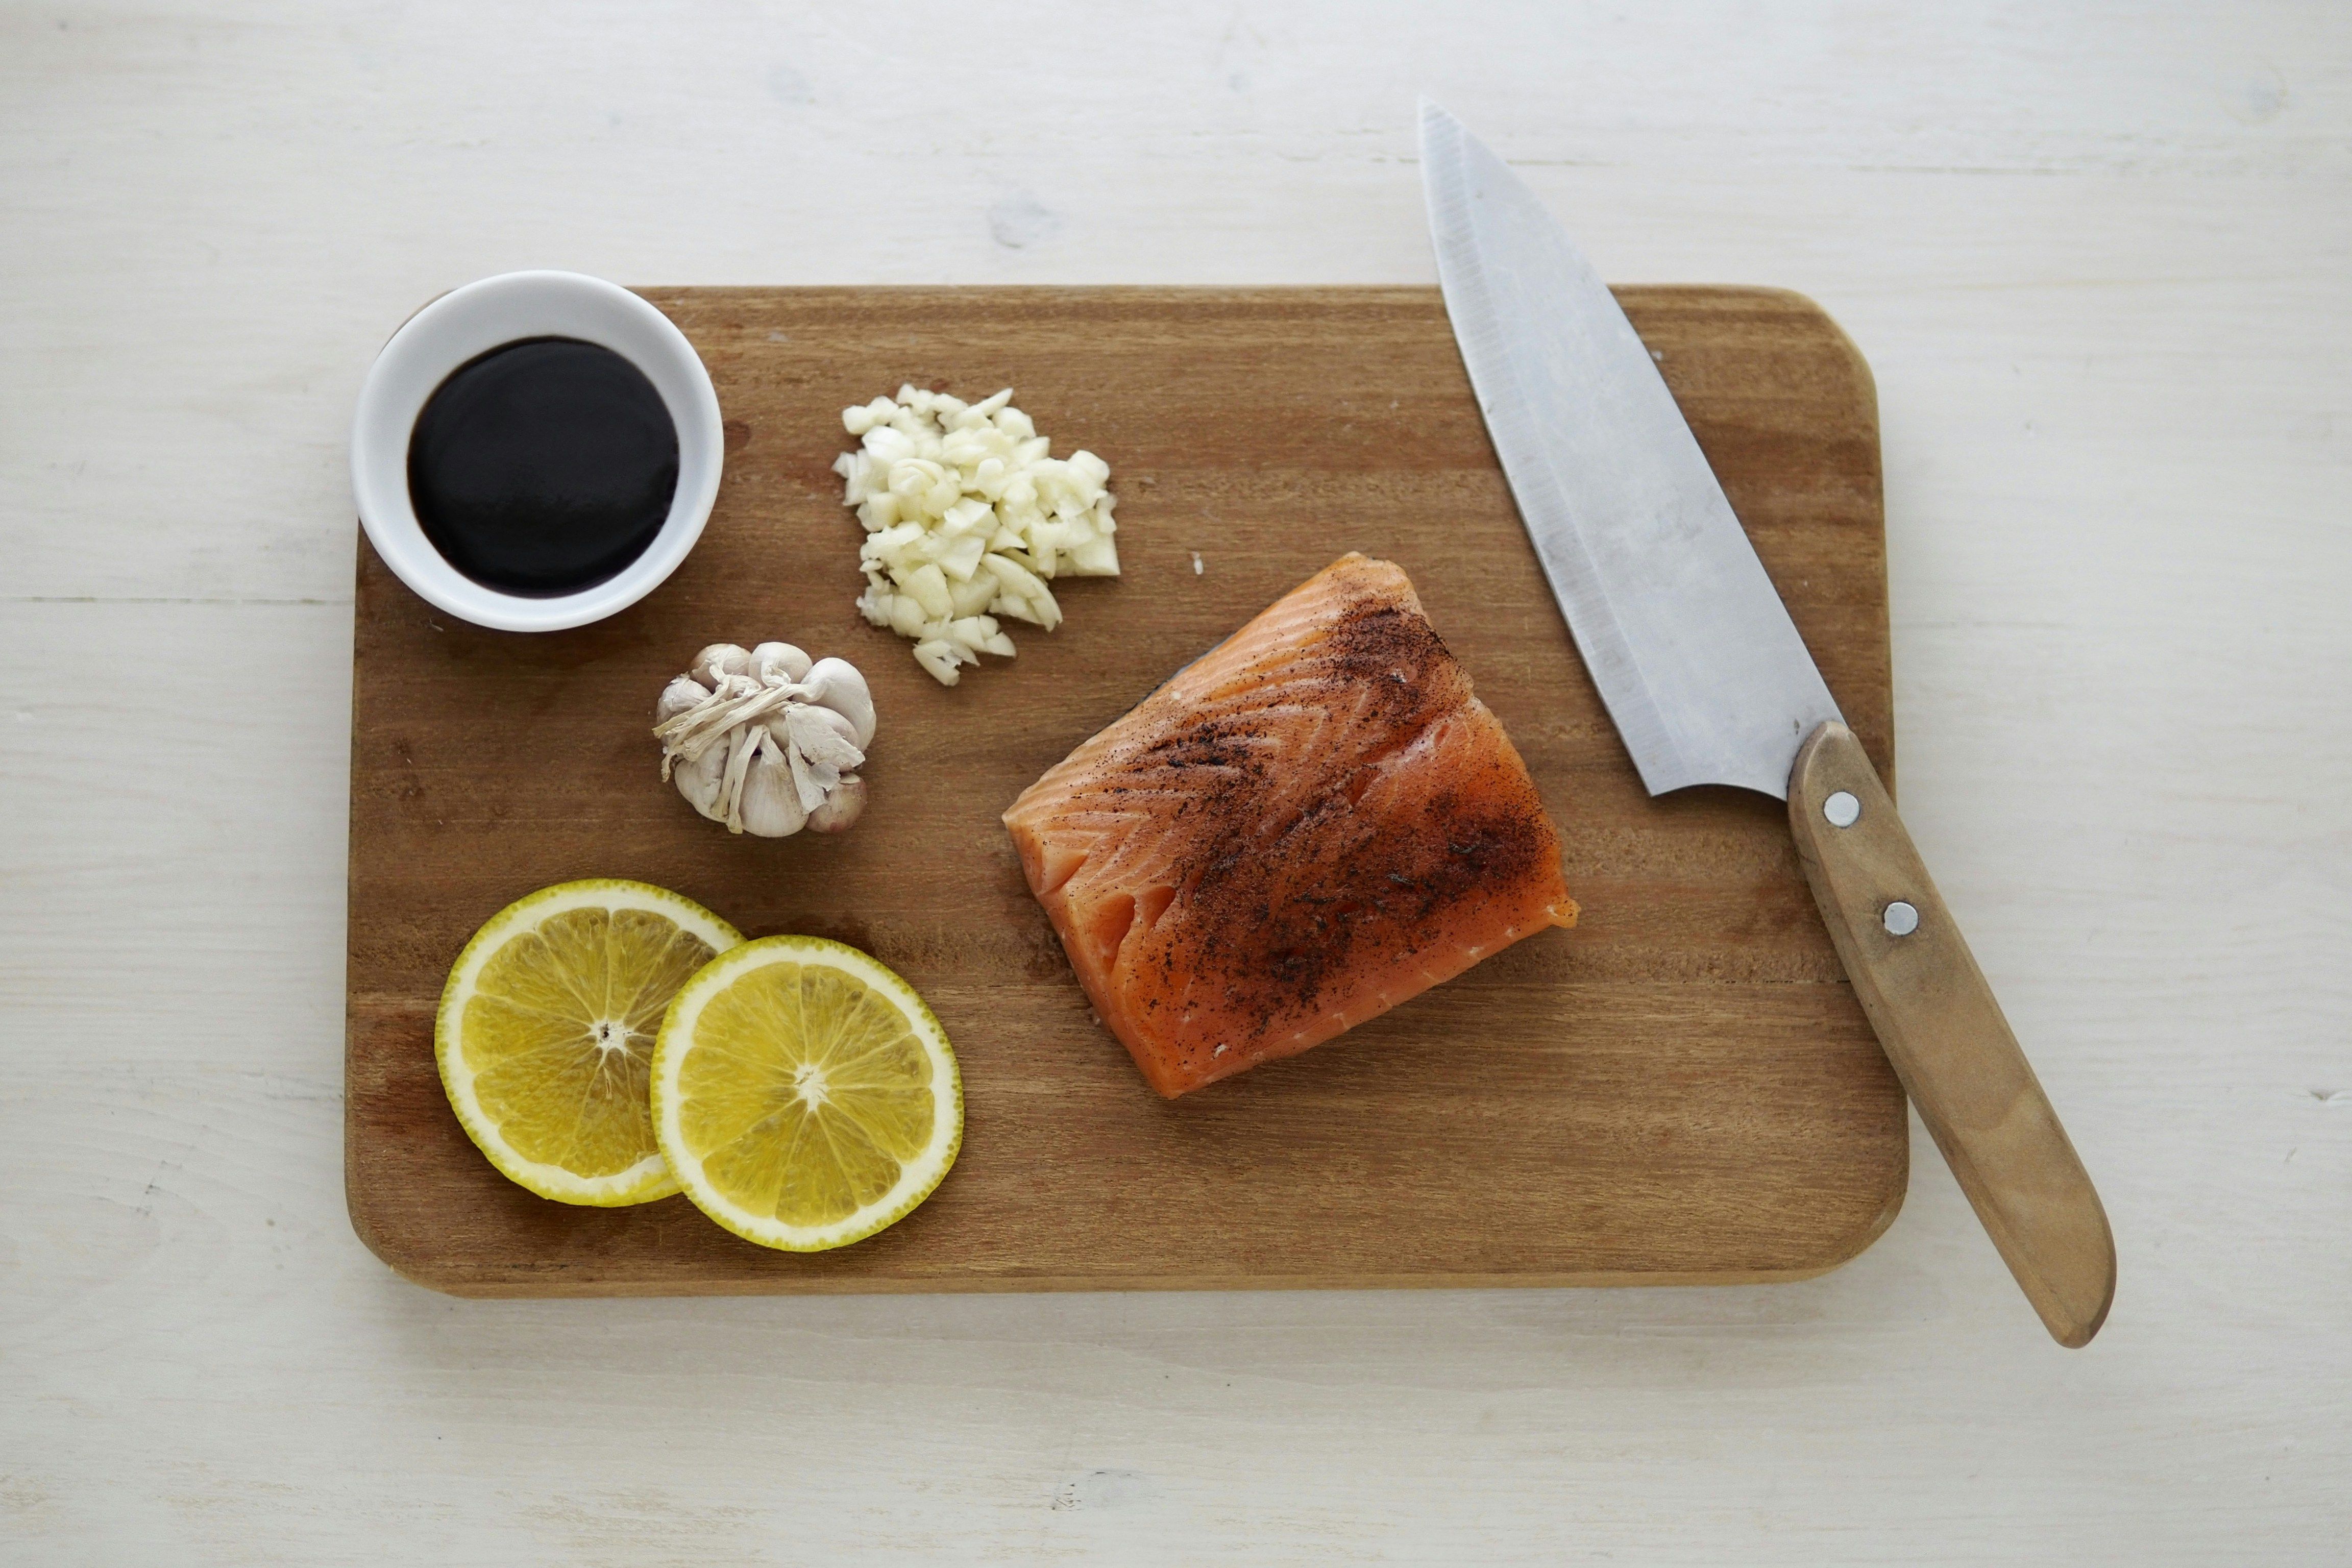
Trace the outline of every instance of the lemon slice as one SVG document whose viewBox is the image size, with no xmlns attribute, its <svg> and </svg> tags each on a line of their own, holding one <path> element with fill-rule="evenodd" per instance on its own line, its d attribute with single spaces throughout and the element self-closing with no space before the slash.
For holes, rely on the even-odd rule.
<svg viewBox="0 0 2352 1568">
<path fill-rule="evenodd" d="M 746 943 L 714 960 L 683 985 L 663 1024 L 651 1073 L 655 1135 L 689 1199 L 721 1226 L 760 1245 L 793 1251 L 822 1251 L 864 1239 L 902 1218 L 939 1186 L 961 1147 L 962 1104 L 957 1063 L 937 1018 L 902 978 L 861 951 L 823 939 L 778 935 Z"/>
<path fill-rule="evenodd" d="M 465 1130 L 498 1170 L 539 1196 L 570 1204 L 614 1206 L 654 1201 L 679 1191 L 654 1140 L 646 1080 L 661 1019 L 679 987 L 718 953 L 740 943 L 740 933 L 699 905 L 666 889 L 631 880 L 570 881 L 534 893 L 500 910 L 477 932 L 452 967 L 436 1018 L 435 1052 L 445 1088 Z"/>
</svg>

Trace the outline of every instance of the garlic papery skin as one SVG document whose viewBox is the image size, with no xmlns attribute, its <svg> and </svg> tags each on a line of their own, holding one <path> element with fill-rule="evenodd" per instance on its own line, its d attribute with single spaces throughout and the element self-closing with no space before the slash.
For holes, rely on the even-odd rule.
<svg viewBox="0 0 2352 1568">
<path fill-rule="evenodd" d="M 656 722 L 666 721 L 708 700 L 711 695 L 710 689 L 691 677 L 682 675 L 673 679 L 664 690 L 656 705 Z"/>
<path fill-rule="evenodd" d="M 787 643 L 772 642 L 761 644 L 751 650 L 747 661 L 747 671 L 765 681 L 772 669 L 781 668 L 788 681 L 800 682 L 806 679 L 812 668 L 812 661 L 803 650 Z"/>
<path fill-rule="evenodd" d="M 766 837 L 788 837 L 801 830 L 810 816 L 795 787 L 789 763 L 772 736 L 766 738 L 746 773 L 737 806 L 742 831 Z"/>
<path fill-rule="evenodd" d="M 853 744 L 862 749 L 872 740 L 876 726 L 876 715 L 870 691 L 863 674 L 846 661 L 836 658 L 822 658 L 807 670 L 803 682 L 812 694 L 809 701 L 835 712 L 851 721 Z"/>
<path fill-rule="evenodd" d="M 1018 619 L 1052 631 L 1063 616 L 1048 582 L 1058 576 L 1117 576 L 1119 572 L 1108 465 L 1087 450 L 1056 460 L 1026 416 L 1010 405 L 1009 387 L 976 404 L 906 384 L 897 395 L 844 410 L 844 427 L 862 444 L 834 465 L 845 481 L 844 505 L 854 508 L 867 535 L 860 552 L 867 586 L 857 605 L 869 623 L 911 639 L 917 662 L 944 685 L 957 685 L 963 665 L 976 665 L 982 653 L 1013 658 L 1015 647 L 997 617 Z"/>
<path fill-rule="evenodd" d="M 707 647 L 697 655 L 688 668 L 688 675 L 704 686 L 714 689 L 722 685 L 728 677 L 749 673 L 750 653 L 738 645 L 719 644 Z"/>
<path fill-rule="evenodd" d="M 728 753 L 724 746 L 709 751 L 698 760 L 679 763 L 671 779 L 679 792 L 698 813 L 714 820 L 724 820 L 724 814 L 718 806 Z M 666 753 L 665 767 L 674 760 Z"/>
<path fill-rule="evenodd" d="M 833 833 L 849 826 L 862 812 L 866 786 L 857 774 L 877 726 L 870 689 L 856 668 L 839 658 L 812 659 L 793 645 L 772 641 L 748 650 L 732 644 L 713 644 L 697 655 L 690 671 L 667 682 L 656 701 L 654 733 L 663 743 L 662 773 L 699 814 L 737 832 L 769 837 L 791 837 L 804 826 Z"/>
</svg>

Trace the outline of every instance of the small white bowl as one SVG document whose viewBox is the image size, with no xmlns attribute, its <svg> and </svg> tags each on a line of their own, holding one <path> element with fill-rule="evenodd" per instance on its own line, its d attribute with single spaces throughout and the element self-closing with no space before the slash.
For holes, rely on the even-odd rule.
<svg viewBox="0 0 2352 1568">
<path fill-rule="evenodd" d="M 686 337 L 655 306 L 610 282 L 569 271 L 536 270 L 500 274 L 468 284 L 434 300 L 403 325 L 379 353 L 361 389 L 351 447 L 353 491 L 363 527 L 378 554 L 412 590 L 437 607 L 478 625 L 504 630 L 549 631 L 582 626 L 614 614 L 643 598 L 669 576 L 696 543 L 712 509 L 723 462 L 723 434 L 719 406 L 708 372 Z M 677 427 L 680 466 L 668 517 L 644 552 L 614 577 L 572 594 L 551 596 L 516 595 L 472 580 L 448 563 L 427 539 L 413 510 L 406 476 L 412 429 L 425 403 L 450 374 L 488 350 L 522 339 L 562 336 L 598 344 L 623 355 L 647 375 Z"/>
</svg>

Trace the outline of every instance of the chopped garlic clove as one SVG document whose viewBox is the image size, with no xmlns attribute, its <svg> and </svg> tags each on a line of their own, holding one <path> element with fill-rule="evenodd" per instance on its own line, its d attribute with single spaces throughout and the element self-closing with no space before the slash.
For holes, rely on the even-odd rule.
<svg viewBox="0 0 2352 1568">
<path fill-rule="evenodd" d="M 936 563 L 927 563 L 900 576 L 894 573 L 906 593 L 912 596 L 931 619 L 944 619 L 951 615 L 953 606 L 944 574 Z"/>
<path fill-rule="evenodd" d="M 1003 584 L 1005 595 L 1043 608 L 1055 604 L 1051 592 L 1041 579 L 1005 552 L 992 552 L 983 558 L 982 565 Z M 1041 624 L 1047 624 L 1042 614 L 1034 617 Z M 1055 608 L 1052 617 L 1058 621 L 1058 612 Z"/>
<path fill-rule="evenodd" d="M 994 532 L 997 521 L 992 507 L 985 498 L 975 496 L 958 500 L 941 514 L 940 531 L 953 540 L 975 533 L 983 540 Z"/>
<path fill-rule="evenodd" d="M 861 558 L 866 561 L 887 562 L 919 543 L 927 535 L 924 524 L 919 520 L 909 520 L 884 529 L 867 539 L 861 547 Z"/>
<path fill-rule="evenodd" d="M 1119 572 L 1108 463 L 1084 448 L 1058 460 L 1006 388 L 975 403 L 907 384 L 896 395 L 844 411 L 844 426 L 860 443 L 834 465 L 845 482 L 844 499 L 868 534 L 859 553 L 868 584 L 856 604 L 866 620 L 915 640 L 918 663 L 947 685 L 982 653 L 1011 657 L 1014 645 L 995 617 L 1017 619 L 1052 630 L 1063 616 L 1048 583 L 1060 576 L 1115 576 Z"/>
<path fill-rule="evenodd" d="M 950 582 L 951 614 L 956 619 L 984 613 L 1002 589 L 993 574 L 977 570 L 965 582 Z"/>
<path fill-rule="evenodd" d="M 1075 572 L 1081 575 L 1115 576 L 1120 572 L 1115 540 L 1106 535 L 1098 535 L 1080 545 L 1071 555 Z"/>
<path fill-rule="evenodd" d="M 942 637 L 918 642 L 912 652 L 915 658 L 923 668 L 943 685 L 953 686 L 959 683 L 960 672 L 952 644 Z"/>
<path fill-rule="evenodd" d="M 1049 631 L 1053 628 L 1046 613 L 1032 602 L 1015 597 L 1007 593 L 1002 594 L 988 606 L 988 613 L 1024 621 Z"/>
<path fill-rule="evenodd" d="M 914 439 L 891 425 L 877 425 L 867 431 L 861 441 L 868 461 L 888 465 L 900 459 L 913 458 L 919 449 Z M 872 482 L 870 468 L 867 481 Z"/>
<path fill-rule="evenodd" d="M 985 540 L 969 535 L 951 542 L 939 558 L 937 563 L 947 577 L 960 583 L 968 583 L 971 581 L 986 551 Z"/>
<path fill-rule="evenodd" d="M 928 622 L 923 606 L 908 594 L 891 597 L 889 608 L 889 626 L 899 635 L 911 637 L 919 637 Z"/>
</svg>

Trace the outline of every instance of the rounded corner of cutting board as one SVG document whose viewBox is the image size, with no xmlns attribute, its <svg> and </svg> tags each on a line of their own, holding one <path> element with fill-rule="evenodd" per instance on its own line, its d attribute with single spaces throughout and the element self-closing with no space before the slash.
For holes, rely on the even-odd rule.
<svg viewBox="0 0 2352 1568">
<path fill-rule="evenodd" d="M 1639 329 L 1645 309 L 1704 317 L 1720 326 L 1739 323 L 1733 334 L 1751 344 L 1812 355 L 1830 354 L 1845 371 L 1844 386 L 1815 389 L 1834 394 L 1830 401 L 1845 403 L 1844 416 L 1866 428 L 1874 450 L 1878 426 L 1878 405 L 1874 371 L 1856 342 L 1827 308 L 1809 295 L 1796 289 L 1769 285 L 1623 285 L 1612 288 Z"/>
<path fill-rule="evenodd" d="M 1852 376 L 1851 391 L 1859 415 L 1867 420 L 1874 436 L 1877 424 L 1877 398 L 1874 371 L 1859 345 L 1825 307 L 1801 292 L 1782 288 L 1762 290 L 1781 298 L 1795 310 L 1801 313 L 1841 354 Z"/>
<path fill-rule="evenodd" d="M 356 1237 L 374 1258 L 407 1282 L 444 1294 L 461 1297 L 480 1294 L 461 1268 L 448 1267 L 453 1260 L 385 1221 L 394 1217 L 379 1213 L 375 1196 L 347 1155 L 345 1186 L 347 1215 Z"/>
<path fill-rule="evenodd" d="M 1894 1088 L 1885 1129 L 1849 1147 L 1849 1168 L 1863 1171 L 1849 1192 L 1850 1198 L 1870 1201 L 1870 1206 L 1845 1206 L 1852 1222 L 1809 1237 L 1809 1246 L 1770 1269 L 1727 1269 L 1716 1284 L 1792 1284 L 1835 1272 L 1866 1253 L 1892 1227 L 1910 1193 L 1910 1099 Z"/>
<path fill-rule="evenodd" d="M 1853 1226 L 1828 1237 L 1819 1255 L 1773 1274 L 1774 1281 L 1794 1282 L 1827 1275 L 1851 1263 L 1877 1242 L 1896 1220 L 1907 1197 L 1910 1170 L 1909 1109 L 1907 1099 L 1897 1094 L 1892 1134 L 1888 1141 L 1888 1158 L 1881 1174 L 1882 1185 L 1878 1205 Z"/>
</svg>

